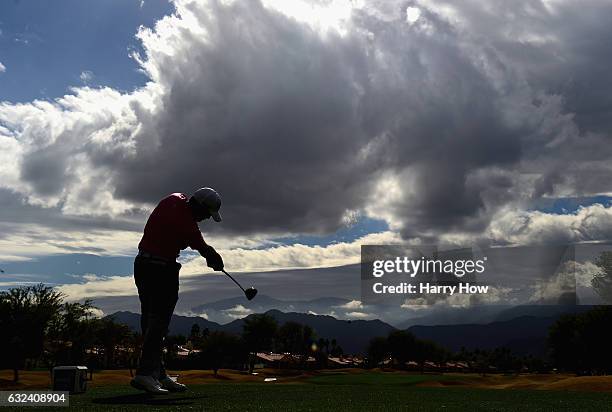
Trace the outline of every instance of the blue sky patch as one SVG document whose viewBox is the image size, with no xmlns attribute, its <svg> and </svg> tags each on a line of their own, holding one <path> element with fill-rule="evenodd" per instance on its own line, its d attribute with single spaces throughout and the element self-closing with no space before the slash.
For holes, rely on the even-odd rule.
<svg viewBox="0 0 612 412">
<path fill-rule="evenodd" d="M 597 196 L 593 197 L 586 197 L 554 198 L 548 198 L 540 199 L 531 210 L 536 210 L 544 213 L 555 214 L 572 214 L 577 212 L 580 207 L 587 207 L 596 204 L 601 204 L 605 207 L 609 207 L 612 206 L 612 197 L 608 196 Z"/>
<path fill-rule="evenodd" d="M 308 235 L 288 237 L 272 239 L 272 241 L 287 245 L 291 245 L 297 243 L 310 246 L 327 246 L 331 244 L 345 242 L 351 242 L 368 234 L 381 232 L 389 230 L 388 224 L 382 220 L 367 218 L 361 218 L 354 224 L 348 227 L 343 228 L 332 234 L 326 235 Z"/>
<path fill-rule="evenodd" d="M 128 91 L 146 84 L 147 77 L 138 70 L 138 65 L 129 55 L 129 50 L 141 51 L 141 45 L 135 35 L 140 25 L 152 27 L 157 20 L 173 11 L 173 6 L 166 0 L 146 0 L 142 2 L 138 0 L 111 0 L 99 1 L 65 0 L 60 3 L 49 1 L 22 0 L 0 2 L 0 61 L 6 68 L 6 72 L 0 74 L 0 101 L 27 102 L 36 99 L 52 99 L 69 93 L 69 88 L 75 86 L 107 86 L 120 90 Z"/>
</svg>

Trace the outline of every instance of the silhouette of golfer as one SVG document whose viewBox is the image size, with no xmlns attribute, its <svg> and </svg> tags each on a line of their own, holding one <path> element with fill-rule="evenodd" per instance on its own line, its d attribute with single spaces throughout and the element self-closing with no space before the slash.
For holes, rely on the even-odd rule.
<svg viewBox="0 0 612 412">
<path fill-rule="evenodd" d="M 220 215 L 221 199 L 219 195 L 214 189 L 205 187 L 197 190 L 189 199 L 183 193 L 174 193 L 161 200 L 149 217 L 144 230 L 144 234 L 138 246 L 139 251 L 134 264 L 134 276 L 141 305 L 141 327 L 144 340 L 139 365 L 131 384 L 135 388 L 158 394 L 166 393 L 170 391 L 185 391 L 186 387 L 167 376 L 162 357 L 163 344 L 178 297 L 178 278 L 181 265 L 175 261 L 182 250 L 188 247 L 198 251 L 207 261 L 207 265 L 215 270 L 222 270 L 224 266 L 222 258 L 213 247 L 205 242 L 196 222 L 212 217 L 217 223 L 222 220 Z"/>
</svg>

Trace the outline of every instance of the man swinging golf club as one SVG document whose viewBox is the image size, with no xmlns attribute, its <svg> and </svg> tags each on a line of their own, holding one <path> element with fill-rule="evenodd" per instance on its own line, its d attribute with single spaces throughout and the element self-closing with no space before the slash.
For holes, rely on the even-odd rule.
<svg viewBox="0 0 612 412">
<path fill-rule="evenodd" d="M 211 217 L 217 222 L 222 221 L 219 211 L 222 199 L 214 189 L 205 187 L 197 190 L 189 199 L 183 193 L 174 193 L 161 200 L 149 217 L 144 230 L 144 234 L 138 246 L 139 251 L 134 264 L 134 276 L 141 305 L 141 327 L 144 340 L 139 365 L 131 382 L 132 387 L 156 394 L 185 391 L 187 387 L 171 379 L 166 373 L 162 358 L 163 343 L 178 297 L 178 278 L 181 265 L 175 261 L 181 251 L 187 247 L 198 251 L 207 260 L 207 265 L 217 272 L 224 269 L 223 260 L 213 247 L 205 242 L 196 223 Z"/>
</svg>

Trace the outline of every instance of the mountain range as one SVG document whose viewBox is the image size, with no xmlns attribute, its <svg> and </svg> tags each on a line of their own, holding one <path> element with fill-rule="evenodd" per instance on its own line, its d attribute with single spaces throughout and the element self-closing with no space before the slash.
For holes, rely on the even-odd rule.
<svg viewBox="0 0 612 412">
<path fill-rule="evenodd" d="M 279 325 L 291 321 L 310 326 L 318 338 L 336 339 L 337 343 L 341 346 L 346 353 L 362 353 L 366 351 L 368 342 L 373 338 L 379 336 L 385 336 L 396 328 L 379 320 L 340 320 L 328 315 L 317 315 L 292 312 L 286 313 L 276 310 L 268 310 L 266 314 L 275 318 Z M 209 321 L 201 317 L 196 317 L 173 315 L 169 328 L 169 334 L 189 336 L 193 324 L 198 324 L 202 330 L 206 328 L 212 331 L 222 331 L 237 334 L 242 332 L 244 321 L 255 315 L 251 314 L 242 319 L 237 319 L 224 325 Z M 125 324 L 135 331 L 139 330 L 140 315 L 135 313 L 123 311 L 110 315 L 117 322 Z"/>
<path fill-rule="evenodd" d="M 497 314 L 498 319 L 488 323 L 464 323 L 440 325 L 414 325 L 404 329 L 412 333 L 418 338 L 430 340 L 452 351 L 457 351 L 464 347 L 468 349 L 492 349 L 496 347 L 508 347 L 518 354 L 541 356 L 545 354 L 548 329 L 562 313 L 584 312 L 592 307 L 585 306 L 518 306 Z M 273 309 L 263 312 L 276 319 L 280 325 L 290 321 L 311 326 L 318 338 L 335 339 L 346 353 L 365 353 L 369 342 L 373 337 L 385 336 L 396 328 L 380 320 L 340 320 L 332 316 L 281 311 Z M 169 329 L 170 334 L 188 336 L 193 325 L 198 324 L 202 330 L 207 328 L 211 331 L 221 331 L 240 334 L 245 320 L 255 315 L 254 314 L 223 324 L 210 321 L 202 317 L 173 315 Z M 136 332 L 139 328 L 140 314 L 122 311 L 110 315 L 118 322 L 126 324 Z"/>
</svg>

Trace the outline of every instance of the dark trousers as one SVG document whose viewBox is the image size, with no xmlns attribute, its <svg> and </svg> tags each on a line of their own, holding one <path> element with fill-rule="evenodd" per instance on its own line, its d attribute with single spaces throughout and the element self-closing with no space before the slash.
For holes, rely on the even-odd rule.
<svg viewBox="0 0 612 412">
<path fill-rule="evenodd" d="M 134 263 L 134 276 L 141 305 L 141 327 L 143 338 L 143 345 L 139 365 L 136 372 L 137 375 L 144 375 L 153 376 L 158 379 L 163 379 L 166 375 L 163 359 L 163 348 L 164 340 L 168 332 L 168 328 L 178 297 L 179 282 L 178 278 L 181 265 L 172 261 L 167 263 L 157 260 L 137 257 Z"/>
</svg>

